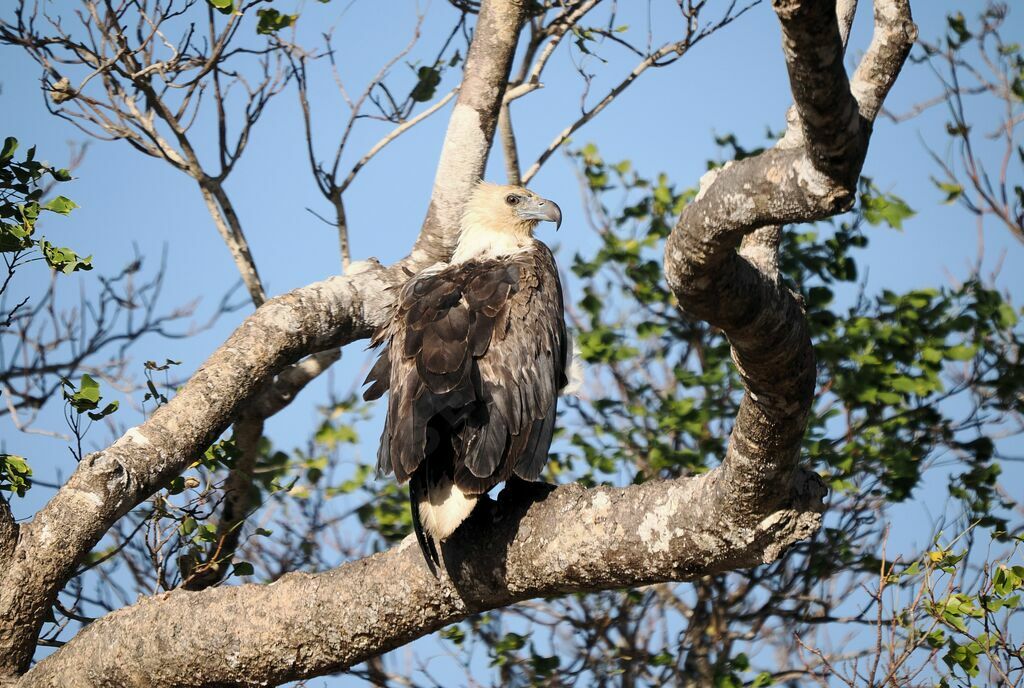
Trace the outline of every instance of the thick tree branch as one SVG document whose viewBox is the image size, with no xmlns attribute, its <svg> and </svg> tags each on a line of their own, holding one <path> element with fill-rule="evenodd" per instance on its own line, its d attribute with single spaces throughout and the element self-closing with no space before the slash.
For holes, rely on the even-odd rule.
<svg viewBox="0 0 1024 688">
<path fill-rule="evenodd" d="M 874 33 L 872 40 L 851 81 L 851 90 L 858 103 L 863 121 L 873 123 L 881 108 L 885 98 L 895 81 L 911 47 L 917 39 L 918 31 L 911 17 L 909 0 L 876 0 L 874 4 Z"/>
<path fill-rule="evenodd" d="M 803 0 L 773 0 L 772 4 L 781 22 L 783 33 L 783 46 L 796 108 L 803 126 L 807 153 L 816 169 L 829 176 L 846 178 L 852 168 L 861 166 L 856 153 L 866 151 L 866 143 L 859 140 L 861 136 L 867 137 L 870 133 L 860 126 L 857 104 L 850 92 L 849 83 L 843 63 L 844 47 L 837 18 L 835 2 L 807 2 Z"/>
<path fill-rule="evenodd" d="M 841 39 L 844 50 L 848 43 L 859 0 L 837 0 L 837 6 L 836 11 Z"/>
<path fill-rule="evenodd" d="M 209 359 L 170 402 L 157 410 L 144 424 L 130 430 L 107 449 L 85 457 L 73 475 L 31 522 L 23 525 L 11 566 L 0 574 L 0 646 L 10 650 L 0 658 L 0 676 L 25 670 L 32 655 L 35 637 L 53 599 L 81 560 L 119 518 L 179 474 L 226 429 L 247 402 L 282 368 L 308 352 L 325 350 L 366 335 L 384 318 L 389 302 L 389 287 L 401 282 L 402 272 L 377 268 L 312 284 L 267 302 L 245 321 Z"/>
<path fill-rule="evenodd" d="M 20 688 L 65 685 L 82 687 L 268 685 L 342 670 L 473 614 L 531 598 L 688 579 L 716 572 L 756 566 L 777 557 L 785 547 L 812 534 L 819 526 L 823 492 L 816 476 L 800 474 L 796 498 L 747 528 L 706 519 L 702 508 L 715 488 L 715 473 L 676 481 L 654 481 L 621 489 L 562 486 L 536 501 L 502 497 L 478 511 L 444 548 L 451 578 L 435 579 L 428 571 L 412 536 L 391 550 L 320 574 L 290 573 L 271 585 L 224 587 L 197 593 L 177 591 L 149 598 L 92 623 L 57 653 L 40 663 L 16 684 Z"/>
<path fill-rule="evenodd" d="M 779 492 L 796 466 L 814 388 L 815 364 L 802 306 L 777 278 L 778 225 L 819 220 L 847 209 L 854 199 L 856 182 L 866 153 L 873 118 L 881 104 L 867 101 L 883 97 L 895 79 L 912 45 L 914 33 L 908 4 L 902 0 L 877 0 L 875 37 L 856 78 L 869 84 L 860 103 L 853 96 L 842 64 L 843 42 L 836 13 L 836 1 L 772 0 L 783 28 L 784 46 L 800 131 L 791 133 L 777 147 L 707 174 L 696 200 L 684 209 L 666 245 L 666 277 L 685 312 L 724 330 L 733 348 L 733 355 L 746 389 L 717 486 L 716 499 L 707 506 L 713 513 L 716 505 L 735 504 L 752 522 L 789 497 Z M 848 2 L 838 9 L 848 14 Z"/>
<path fill-rule="evenodd" d="M 14 519 L 7 501 L 3 495 L 0 495 L 0 571 L 6 569 L 14 552 L 17 541 L 18 533 L 18 526 Z"/>
<path fill-rule="evenodd" d="M 450 120 L 437 168 L 430 205 L 419 237 L 411 255 L 414 262 L 427 265 L 447 259 L 454 247 L 464 202 L 474 184 L 482 178 L 493 139 L 508 78 L 525 15 L 526 2 L 522 0 L 486 0 L 481 5 L 472 43 L 466 58 L 463 81 Z"/>
</svg>

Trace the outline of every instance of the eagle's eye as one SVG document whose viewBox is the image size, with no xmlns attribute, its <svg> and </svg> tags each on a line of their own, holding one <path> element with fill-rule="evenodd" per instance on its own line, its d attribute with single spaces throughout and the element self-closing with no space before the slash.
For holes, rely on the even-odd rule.
<svg viewBox="0 0 1024 688">
<path fill-rule="evenodd" d="M 519 196 L 513 194 L 509 194 L 511 195 L 506 196 L 506 201 L 509 205 L 514 206 L 518 204 L 521 200 Z"/>
</svg>

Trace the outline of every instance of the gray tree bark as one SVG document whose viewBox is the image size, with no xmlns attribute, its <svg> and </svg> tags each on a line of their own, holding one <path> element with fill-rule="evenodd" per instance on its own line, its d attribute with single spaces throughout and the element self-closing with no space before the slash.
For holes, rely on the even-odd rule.
<svg viewBox="0 0 1024 688">
<path fill-rule="evenodd" d="M 818 220 L 850 208 L 873 122 L 916 37 L 908 0 L 875 0 L 875 37 L 851 80 L 842 68 L 843 40 L 835 0 L 772 0 L 781 25 L 795 106 L 788 133 L 774 149 L 708 174 L 697 199 L 685 208 L 666 245 L 665 274 L 684 311 L 725 330 L 746 390 L 722 466 L 702 476 L 617 489 L 563 486 L 543 496 L 507 494 L 478 513 L 444 548 L 451 576 L 437 581 L 427 571 L 412 537 L 393 549 L 321 574 L 291 574 L 272 584 L 176 591 L 143 599 L 90 624 L 59 651 L 28 669 L 45 613 L 77 565 L 120 517 L 163 487 L 224 431 L 273 376 L 302 357 L 365 337 L 388 313 L 388 288 L 404 281 L 403 267 L 417 268 L 449 256 L 462 202 L 485 166 L 525 10 L 523 1 L 485 0 L 439 164 L 430 209 L 410 258 L 386 269 L 372 263 L 268 301 L 241 325 L 170 402 L 105 450 L 86 456 L 70 479 L 32 520 L 16 528 L 0 498 L 0 683 L 22 686 L 179 686 L 264 685 L 338 671 L 475 613 L 534 597 L 683 580 L 772 561 L 788 546 L 817 532 L 825 488 L 817 476 L 798 467 L 799 449 L 814 391 L 814 358 L 801 305 L 778 279 L 776 258 L 781 224 Z"/>
</svg>

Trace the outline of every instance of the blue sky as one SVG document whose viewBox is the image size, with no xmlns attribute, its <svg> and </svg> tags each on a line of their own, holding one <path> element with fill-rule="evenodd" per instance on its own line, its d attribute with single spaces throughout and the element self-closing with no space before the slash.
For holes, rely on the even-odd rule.
<svg viewBox="0 0 1024 688">
<path fill-rule="evenodd" d="M 649 71 L 618 100 L 574 137 L 576 143 L 596 142 L 607 160 L 629 159 L 647 177 L 663 171 L 679 186 L 695 185 L 708 159 L 718 157 L 712 136 L 734 132 L 745 145 L 761 145 L 766 129 L 781 130 L 789 97 L 778 24 L 765 2 L 669 68 Z M 123 143 L 93 142 L 73 182 L 61 190 L 82 206 L 68 219 L 53 219 L 43 229 L 50 238 L 95 256 L 96 272 L 66 279 L 95 288 L 96 274 L 115 272 L 139 251 L 153 270 L 166 246 L 169 270 L 163 301 L 168 308 L 201 297 L 200 321 L 238 277 L 191 180 L 162 162 L 143 156 Z M 251 147 L 227 183 L 269 294 L 275 295 L 336 273 L 340 266 L 335 232 L 304 209 L 330 214 L 309 173 L 295 92 L 290 89 L 273 101 L 254 131 Z M 863 171 L 881 188 L 904 197 L 917 212 L 902 232 L 876 230 L 860 263 L 868 268 L 868 292 L 950 284 L 952 278 L 965 276 L 978 255 L 979 231 L 966 211 L 940 206 L 942 196 L 928 178 L 936 173 L 925 152 L 925 143 L 944 154 L 946 113 L 938 107 L 915 120 L 898 126 L 880 118 Z M 361 173 L 346 195 L 353 259 L 375 256 L 388 263 L 405 254 L 424 216 L 450 105 L 387 148 Z M 414 26 L 414 3 L 395 0 L 334 2 L 300 4 L 299 36 L 311 40 L 335 22 L 339 67 L 345 81 L 357 88 L 410 39 Z M 608 45 L 600 52 L 607 65 L 565 48 L 556 53 L 543 80 L 545 88 L 513 104 L 521 160 L 525 168 L 578 111 L 582 86 L 573 66 L 582 59 L 597 73 L 590 92 L 599 95 L 631 69 L 636 58 Z M 59 165 L 66 162 L 65 140 L 84 141 L 82 133 L 46 112 L 39 93 L 37 65 L 17 50 L 0 50 L 2 133 L 39 146 L 39 155 Z M 573 165 L 555 154 L 530 186 L 561 205 L 565 219 L 561 233 L 540 236 L 560 246 L 563 263 L 576 251 L 594 245 L 584 225 Z M 184 340 L 146 339 L 132 351 L 139 373 L 143 360 L 181 359 L 183 370 L 194 370 L 251 309 L 223 317 L 212 330 Z M 300 446 L 320 420 L 315 406 L 325 400 L 330 380 L 326 375 L 268 423 L 268 434 L 279 447 Z M 997 284 L 1011 294 L 1024 294 L 1023 248 L 1001 227 L 989 222 L 982 229 L 985 273 L 1003 262 Z M 30 457 L 39 476 L 67 473 L 74 467 L 62 442 L 19 434 L 5 417 L 0 420 L 0 449 Z M 335 140 L 347 116 L 326 72 L 313 80 L 315 130 L 324 142 Z M 904 72 L 886 104 L 897 113 L 937 93 L 938 84 L 925 67 L 910 65 Z M 913 8 L 923 38 L 940 36 L 951 7 L 973 16 L 985 3 L 917 0 Z M 338 391 L 350 389 L 368 359 L 361 343 L 349 348 L 331 376 Z M 451 24 L 448 3 L 433 0 L 423 26 L 425 57 Z M 357 128 L 346 159 L 351 166 L 389 127 L 370 122 Z M 641 40 L 647 30 L 647 3 L 622 3 L 620 23 Z M 651 17 L 655 38 L 675 30 L 672 2 L 654 3 Z M 870 3 L 862 3 L 852 40 L 851 57 L 863 50 L 870 35 Z M 16 289 L 28 295 L 48 279 L 42 267 L 32 265 L 19 274 Z M 27 518 L 48 493 L 40 487 L 15 505 L 17 515 Z M 98 424 L 87 437 L 88 448 L 104 447 L 117 433 Z M 365 428 L 360 452 L 367 461 L 376 453 L 376 426 Z M 1007 36 L 1024 36 L 1024 12 L 1011 12 Z M 496 150 L 487 169 L 489 179 L 504 180 L 501 156 Z M 60 408 L 52 408 L 39 426 L 60 428 Z M 923 509 L 944 492 L 921 495 L 911 509 Z M 973 111 L 980 120 L 993 121 L 998 114 L 979 104 Z M 122 424 L 138 422 L 126 408 L 117 418 Z M 50 7 L 73 8 L 72 0 L 57 0 Z M 77 286 L 67 291 L 69 306 L 77 299 Z M 200 123 L 199 138 L 210 136 L 212 129 Z M 725 3 L 712 1 L 709 17 Z M 910 530 L 901 536 L 913 542 L 918 534 Z M 282 12 L 297 5 L 279 1 Z M 450 75 L 440 88 L 454 86 Z"/>
</svg>

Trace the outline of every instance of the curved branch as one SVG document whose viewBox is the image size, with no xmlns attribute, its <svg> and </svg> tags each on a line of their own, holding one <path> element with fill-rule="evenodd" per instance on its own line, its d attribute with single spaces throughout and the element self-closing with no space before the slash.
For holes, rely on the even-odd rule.
<svg viewBox="0 0 1024 688">
<path fill-rule="evenodd" d="M 29 671 L 16 685 L 23 688 L 59 685 L 177 686 L 268 685 L 340 671 L 476 613 L 532 598 L 684 580 L 773 561 L 785 547 L 814 533 L 820 525 L 823 489 L 816 475 L 805 474 L 793 501 L 749 526 L 709 519 L 705 507 L 714 492 L 715 472 L 703 476 L 673 481 L 654 481 L 622 489 L 563 486 L 532 501 L 502 496 L 478 510 L 445 546 L 450 575 L 437 580 L 429 573 L 412 536 L 390 550 L 320 574 L 290 573 L 272 584 L 224 587 L 197 593 L 178 591 L 148 598 L 90 624 L 64 647 Z"/>
<path fill-rule="evenodd" d="M 917 39 L 918 31 L 912 20 L 909 0 L 876 0 L 874 7 L 874 20 L 875 32 L 868 48 L 851 80 L 851 90 L 859 105 L 862 119 L 872 123 L 877 116 L 886 96 L 893 85 L 911 47 Z"/>
<path fill-rule="evenodd" d="M 881 104 L 870 102 L 871 96 L 883 97 L 899 72 L 913 43 L 914 29 L 906 0 L 875 0 L 875 38 L 858 74 L 870 73 L 868 97 L 855 100 L 842 67 L 843 44 L 836 16 L 836 1 L 772 0 L 785 35 L 785 53 L 801 131 L 791 133 L 773 149 L 713 171 L 703 178 L 699 195 L 682 213 L 666 244 L 666 277 L 685 312 L 726 331 L 746 390 L 732 434 L 717 490 L 719 501 L 740 506 L 752 521 L 786 497 L 777 490 L 795 470 L 814 390 L 815 372 L 814 356 L 802 305 L 777 277 L 778 225 L 823 219 L 847 209 L 854 202 L 856 181 L 866 154 L 873 118 Z"/>
</svg>

